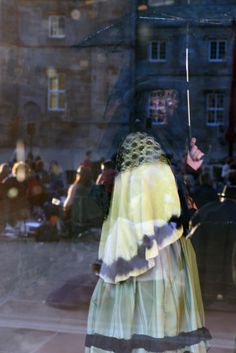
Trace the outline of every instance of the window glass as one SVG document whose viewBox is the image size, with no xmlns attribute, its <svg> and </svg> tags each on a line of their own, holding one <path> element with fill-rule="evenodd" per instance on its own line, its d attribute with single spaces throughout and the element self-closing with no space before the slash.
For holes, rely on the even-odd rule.
<svg viewBox="0 0 236 353">
<path fill-rule="evenodd" d="M 231 353 L 236 350 L 236 32 L 236 0 L 0 0 L 0 279 L 0 353 Z M 15 176 L 16 163 L 20 162 L 20 171 Z M 194 143 L 196 137 L 196 150 L 188 153 Z M 208 329 L 213 337 L 208 343 Z"/>
<path fill-rule="evenodd" d="M 166 59 L 166 42 L 164 41 L 151 41 L 153 42 L 149 43 L 149 60 L 152 61 L 165 61 Z"/>
<path fill-rule="evenodd" d="M 63 16 L 50 16 L 49 19 L 49 37 L 58 38 L 64 38 L 65 36 L 65 17 Z"/>
<path fill-rule="evenodd" d="M 226 42 L 224 41 L 219 40 L 215 41 L 210 41 L 209 43 L 210 53 L 209 60 L 212 61 L 224 61 L 226 56 Z"/>
<path fill-rule="evenodd" d="M 57 74 L 54 75 L 56 76 L 49 77 L 49 86 L 48 90 L 49 102 L 49 110 L 56 111 L 61 111 L 65 110 L 65 75 L 61 73 Z"/>
<path fill-rule="evenodd" d="M 225 95 L 221 93 L 209 93 L 207 96 L 207 124 L 210 125 L 223 125 L 224 123 L 224 116 L 225 106 L 224 108 L 225 102 Z"/>
</svg>

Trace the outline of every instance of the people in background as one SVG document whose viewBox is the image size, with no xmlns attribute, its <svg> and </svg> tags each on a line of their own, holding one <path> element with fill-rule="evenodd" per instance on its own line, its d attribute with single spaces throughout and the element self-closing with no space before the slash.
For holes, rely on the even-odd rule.
<svg viewBox="0 0 236 353">
<path fill-rule="evenodd" d="M 92 155 L 92 151 L 90 150 L 89 149 L 86 153 L 85 158 L 83 162 L 80 164 L 86 167 L 92 168 L 92 163 L 91 159 Z"/>
<path fill-rule="evenodd" d="M 229 184 L 232 185 L 234 185 L 235 187 L 236 183 L 236 161 L 233 157 L 232 160 L 230 164 L 230 169 L 228 175 Z"/>
<path fill-rule="evenodd" d="M 213 181 L 209 173 L 203 173 L 201 174 L 200 174 L 198 183 L 194 187 L 191 195 L 198 209 L 204 205 L 209 202 L 218 201 L 219 199 L 218 194 L 216 190 L 213 186 Z"/>
<path fill-rule="evenodd" d="M 233 159 L 232 157 L 227 157 L 229 158 L 226 158 L 225 162 L 222 167 L 221 176 L 221 177 L 223 180 L 224 184 L 229 184 L 229 173 L 231 168 L 230 167 L 231 163 L 232 165 Z"/>
<path fill-rule="evenodd" d="M 62 169 L 60 165 L 57 160 L 53 160 L 50 162 L 49 171 L 49 189 L 52 193 L 54 197 L 59 197 L 64 194 L 65 190 L 64 189 L 64 179 Z"/>
<path fill-rule="evenodd" d="M 84 227 L 101 226 L 103 218 L 103 209 L 100 204 L 100 192 L 97 192 L 96 186 L 93 181 L 92 172 L 90 168 L 83 165 L 78 168 L 76 178 L 73 184 L 69 187 L 68 191 L 67 196 L 64 202 L 65 219 L 67 223 L 67 227 L 71 233 L 71 237 L 76 237 L 80 229 Z"/>
<path fill-rule="evenodd" d="M 8 177 L 10 173 L 10 167 L 8 163 L 2 163 L 0 166 L 0 183 L 2 183 L 4 179 Z"/>
<path fill-rule="evenodd" d="M 3 202 L 5 214 L 5 222 L 14 225 L 20 220 L 23 220 L 29 218 L 31 213 L 31 207 L 29 199 L 29 185 L 28 183 L 31 175 L 31 171 L 29 165 L 23 162 L 16 162 L 12 168 L 12 173 L 8 177 L 4 179 L 3 184 L 4 201 Z"/>
<path fill-rule="evenodd" d="M 76 174 L 76 178 L 72 185 L 69 187 L 66 198 L 63 205 L 65 212 L 68 212 L 71 208 L 74 201 L 76 197 L 76 194 L 82 194 L 80 195 L 86 194 L 90 191 L 93 183 L 92 174 L 91 170 L 89 167 L 82 165 L 77 170 Z"/>
<path fill-rule="evenodd" d="M 44 184 L 48 184 L 49 180 L 49 174 L 46 169 L 45 169 L 43 160 L 41 159 L 37 160 L 36 159 L 35 166 L 35 176 Z"/>
<path fill-rule="evenodd" d="M 114 179 L 116 175 L 116 172 L 114 168 L 113 163 L 111 160 L 107 160 L 103 162 L 102 161 L 101 168 L 102 172 L 101 173 L 98 177 L 96 181 L 96 184 L 99 185 L 104 185 L 105 191 L 110 195 L 112 192 L 114 183 Z"/>
</svg>

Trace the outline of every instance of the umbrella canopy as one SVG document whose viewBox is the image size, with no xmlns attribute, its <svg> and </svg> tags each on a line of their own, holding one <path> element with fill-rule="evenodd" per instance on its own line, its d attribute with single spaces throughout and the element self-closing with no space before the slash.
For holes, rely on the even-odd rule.
<svg viewBox="0 0 236 353">
<path fill-rule="evenodd" d="M 234 300 L 236 293 L 236 284 L 235 280 L 236 276 L 236 257 L 234 258 L 233 253 L 236 249 L 236 201 L 227 199 L 223 202 L 211 202 L 203 206 L 196 212 L 191 221 L 192 225 L 191 238 L 196 253 L 203 296 L 206 302 L 211 301 L 216 299 L 218 295 L 231 301 Z M 236 310 L 236 302 L 235 305 Z"/>
<path fill-rule="evenodd" d="M 236 225 L 236 201 L 229 199 L 227 199 L 222 202 L 214 201 L 215 202 L 210 202 L 205 205 L 198 210 L 194 215 L 191 221 L 191 224 L 193 228 L 200 224 L 206 223 L 217 224 L 222 224 L 235 223 Z"/>
</svg>

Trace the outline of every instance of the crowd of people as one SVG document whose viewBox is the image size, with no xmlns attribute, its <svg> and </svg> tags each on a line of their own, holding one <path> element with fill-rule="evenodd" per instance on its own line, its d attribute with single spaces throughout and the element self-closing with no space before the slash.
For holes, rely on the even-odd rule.
<svg viewBox="0 0 236 353">
<path fill-rule="evenodd" d="M 53 213 L 53 211 L 60 215 L 61 221 L 66 224 L 68 236 L 72 236 L 82 226 L 100 225 L 104 217 L 109 200 L 111 196 L 115 174 L 115 169 L 111 160 L 103 160 L 100 162 L 93 162 L 91 159 L 91 152 L 88 151 L 84 160 L 80 164 L 76 172 L 74 181 L 68 180 L 68 176 L 56 160 L 51 161 L 47 169 L 43 160 L 40 156 L 34 156 L 30 153 L 25 161 L 16 161 L 12 163 L 2 163 L 0 166 L 0 198 L 1 208 L 0 223 L 1 227 L 0 232 L 4 231 L 5 226 L 9 225 L 13 227 L 19 222 L 32 218 L 40 218 L 46 221 Z M 52 204 L 52 200 L 61 200 L 63 207 L 56 210 L 55 205 Z"/>
<path fill-rule="evenodd" d="M 26 161 L 16 161 L 12 163 L 4 163 L 0 165 L 0 193 L 1 213 L 0 220 L 2 229 L 8 224 L 14 227 L 18 221 L 24 220 L 32 217 L 41 210 L 42 211 L 44 205 L 50 201 L 52 197 L 56 197 L 62 195 L 66 191 L 64 178 L 62 169 L 57 161 L 51 161 L 48 170 L 45 168 L 43 160 L 40 156 L 35 157 L 30 153 Z"/>
<path fill-rule="evenodd" d="M 194 209 L 199 209 L 207 203 L 219 200 L 225 187 L 236 187 L 236 163 L 235 159 L 231 157 L 226 159 L 225 163 L 220 166 L 219 165 L 211 167 L 208 165 L 206 165 L 197 172 L 193 172 L 189 170 L 185 171 L 183 174 L 184 179 L 188 189 L 189 195 L 189 201 Z"/>
<path fill-rule="evenodd" d="M 63 204 L 64 212 L 64 217 L 67 228 L 72 237 L 77 236 L 78 232 L 89 227 L 94 226 L 100 227 L 108 211 L 112 193 L 116 172 L 114 164 L 111 160 L 105 160 L 101 162 L 99 169 L 94 172 L 93 165 L 87 158 L 84 163 L 82 163 L 77 170 L 75 179 L 72 185 L 68 187 L 67 196 Z"/>
<path fill-rule="evenodd" d="M 17 222 L 32 217 L 47 216 L 47 214 L 51 214 L 52 206 L 51 202 L 53 198 L 62 199 L 61 217 L 66 226 L 67 235 L 74 238 L 81 228 L 82 230 L 92 226 L 101 226 L 103 221 L 107 214 L 113 190 L 114 181 L 116 174 L 115 157 L 108 160 L 104 159 L 98 162 L 92 161 L 92 151 L 87 151 L 85 158 L 80 164 L 75 173 L 74 180 L 69 181 L 62 168 L 56 160 L 51 161 L 47 169 L 44 162 L 40 156 L 34 156 L 30 153 L 25 161 L 18 161 L 14 163 L 2 163 L 0 166 L 0 195 L 1 211 L 0 222 L 2 231 L 7 224 L 14 226 Z M 180 168 L 179 164 L 171 163 L 173 171 L 177 178 L 179 174 L 185 181 L 185 190 L 188 207 L 190 212 L 194 212 L 208 202 L 220 199 L 218 195 L 222 190 L 224 185 L 236 185 L 236 161 L 232 158 L 227 158 L 218 175 L 214 175 L 214 171 L 207 166 L 196 171 L 190 169 L 186 169 L 184 162 Z"/>
</svg>

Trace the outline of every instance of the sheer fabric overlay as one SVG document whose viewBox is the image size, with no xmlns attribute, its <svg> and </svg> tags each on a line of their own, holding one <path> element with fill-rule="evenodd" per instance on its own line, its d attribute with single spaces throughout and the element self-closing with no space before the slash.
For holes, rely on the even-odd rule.
<svg viewBox="0 0 236 353">
<path fill-rule="evenodd" d="M 204 327 L 204 315 L 196 263 L 195 254 L 190 241 L 183 238 L 160 251 L 159 255 L 155 260 L 155 267 L 145 273 L 145 274 L 118 284 L 109 284 L 100 279 L 92 297 L 88 321 L 88 333 L 86 342 L 87 348 L 86 353 L 114 352 L 119 353 L 130 352 L 134 353 L 159 352 L 184 352 L 189 350 L 193 353 L 202 353 L 207 351 L 204 341 L 210 337 L 208 332 Z M 139 348 L 136 347 L 138 339 Z"/>
<path fill-rule="evenodd" d="M 116 178 L 110 210 L 108 216 L 103 225 L 99 250 L 99 258 L 101 265 L 98 282 L 92 297 L 89 311 L 85 353 L 147 353 L 151 352 L 206 353 L 206 340 L 210 338 L 209 332 L 204 328 L 204 315 L 195 256 L 194 251 L 189 240 L 182 237 L 183 231 L 181 220 L 181 208 L 175 179 L 170 167 L 159 146 L 153 138 L 142 133 L 128 135 L 122 146 L 119 154 L 120 172 Z M 148 146 L 140 155 L 133 153 L 133 149 L 137 150 L 139 145 L 146 146 L 146 142 Z M 128 149 L 129 144 L 134 147 Z M 126 157 L 125 153 L 131 154 Z"/>
<path fill-rule="evenodd" d="M 100 276 L 107 282 L 112 283 L 116 283 L 141 274 L 152 268 L 155 264 L 154 260 L 161 249 L 174 242 L 181 237 L 183 230 L 179 220 L 181 212 L 179 198 L 174 177 L 169 166 L 169 165 L 160 161 L 150 164 L 144 164 L 133 169 L 129 169 L 119 174 L 116 178 L 112 201 L 109 214 L 103 225 L 99 253 L 99 258 L 102 262 Z"/>
</svg>

